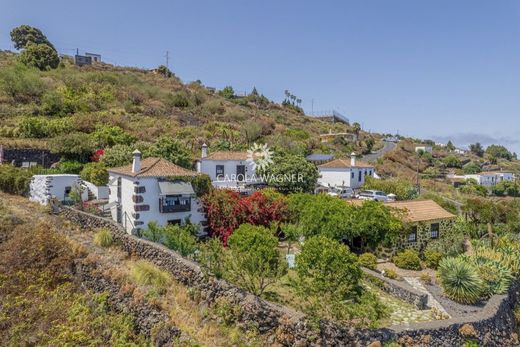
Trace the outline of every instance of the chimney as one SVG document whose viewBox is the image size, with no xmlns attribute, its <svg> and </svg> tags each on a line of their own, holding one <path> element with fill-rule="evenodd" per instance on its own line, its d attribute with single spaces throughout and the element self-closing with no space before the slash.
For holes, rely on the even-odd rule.
<svg viewBox="0 0 520 347">
<path fill-rule="evenodd" d="M 132 154 L 133 154 L 133 160 L 132 169 L 132 173 L 138 173 L 141 169 L 141 153 L 140 151 L 136 149 Z"/>
<path fill-rule="evenodd" d="M 201 154 L 201 158 L 206 158 L 207 156 L 207 146 L 205 143 L 202 145 Z"/>
<path fill-rule="evenodd" d="M 352 167 L 356 166 L 356 155 L 353 151 L 351 154 L 351 165 Z"/>
</svg>

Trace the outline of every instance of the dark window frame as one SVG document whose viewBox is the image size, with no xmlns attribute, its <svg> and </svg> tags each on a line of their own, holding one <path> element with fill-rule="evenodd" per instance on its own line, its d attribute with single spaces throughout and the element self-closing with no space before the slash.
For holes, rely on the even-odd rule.
<svg viewBox="0 0 520 347">
<path fill-rule="evenodd" d="M 225 167 L 226 166 L 218 164 L 220 165 L 216 165 L 216 175 L 217 179 L 225 176 Z"/>
<path fill-rule="evenodd" d="M 407 239 L 408 242 L 411 243 L 416 243 L 417 241 L 417 228 L 415 225 L 413 228 L 412 226 L 412 231 L 408 234 Z"/>
<path fill-rule="evenodd" d="M 433 239 L 438 239 L 440 235 L 440 224 L 438 223 L 432 223 L 430 226 L 430 237 Z M 436 226 L 435 228 L 433 227 Z"/>
</svg>

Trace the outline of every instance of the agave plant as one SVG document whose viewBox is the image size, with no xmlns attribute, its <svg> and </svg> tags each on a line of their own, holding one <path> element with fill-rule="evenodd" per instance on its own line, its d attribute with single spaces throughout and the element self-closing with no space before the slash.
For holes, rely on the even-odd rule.
<svg viewBox="0 0 520 347">
<path fill-rule="evenodd" d="M 481 257 L 489 259 L 497 262 L 508 269 L 511 272 L 512 276 L 518 277 L 520 274 L 520 251 L 509 245 L 504 245 L 495 249 L 485 248 L 487 247 L 482 247 L 475 249 L 475 253 L 477 257 Z"/>
<path fill-rule="evenodd" d="M 508 289 L 513 277 L 511 270 L 502 262 L 481 256 L 472 257 L 474 263 L 477 267 L 479 275 L 484 282 L 483 296 L 489 297 L 495 294 L 504 294 Z"/>
<path fill-rule="evenodd" d="M 479 275 L 477 267 L 465 257 L 449 257 L 443 259 L 440 261 L 437 274 L 441 285 L 446 295 L 453 300 L 461 303 L 470 304 L 477 302 L 482 297 L 483 293 L 484 284 Z"/>
</svg>

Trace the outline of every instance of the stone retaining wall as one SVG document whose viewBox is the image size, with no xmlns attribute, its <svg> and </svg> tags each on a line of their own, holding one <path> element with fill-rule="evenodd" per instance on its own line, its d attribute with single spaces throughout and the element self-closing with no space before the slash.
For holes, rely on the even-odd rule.
<svg viewBox="0 0 520 347">
<path fill-rule="evenodd" d="M 389 278 L 385 277 L 379 273 L 372 270 L 366 268 L 362 268 L 363 272 L 367 275 L 369 281 L 370 281 L 379 287 L 379 288 L 393 296 L 397 297 L 402 300 L 416 306 L 418 309 L 423 310 L 428 309 L 428 295 L 418 291 L 414 288 L 401 281 L 394 280 Z"/>
<path fill-rule="evenodd" d="M 126 292 L 121 290 L 121 284 L 109 277 L 103 275 L 97 264 L 88 262 L 84 259 L 80 259 L 74 263 L 74 279 L 79 282 L 84 287 L 95 292 L 102 292 L 107 293 L 107 302 L 110 308 L 115 311 L 121 313 L 130 313 L 134 318 L 134 327 L 137 332 L 145 336 L 152 338 L 154 345 L 172 345 L 182 339 L 188 340 L 189 337 L 183 335 L 179 329 L 168 324 L 170 320 L 167 314 L 145 301 L 137 302 L 132 296 L 132 292 Z"/>
<path fill-rule="evenodd" d="M 302 313 L 289 308 L 271 303 L 238 288 L 224 281 L 206 277 L 197 264 L 182 257 L 175 252 L 161 245 L 144 240 L 128 234 L 118 225 L 111 220 L 66 207 L 62 207 L 62 215 L 86 229 L 108 228 L 122 248 L 130 254 L 147 260 L 167 271 L 179 282 L 199 291 L 203 300 L 210 304 L 219 298 L 223 298 L 241 307 L 242 314 L 240 318 L 241 325 L 257 327 L 260 332 L 269 334 L 272 338 L 272 342 L 290 346 L 381 346 L 382 342 L 396 341 L 404 346 L 424 346 L 451 347 L 464 345 L 466 341 L 474 340 L 480 346 L 519 346 L 516 332 L 517 324 L 512 310 L 520 300 L 520 286 L 517 282 L 511 287 L 507 295 L 498 295 L 491 298 L 482 311 L 462 318 L 411 324 L 406 326 L 397 326 L 379 329 L 358 329 L 329 322 L 321 322 L 318 328 L 308 322 Z"/>
</svg>

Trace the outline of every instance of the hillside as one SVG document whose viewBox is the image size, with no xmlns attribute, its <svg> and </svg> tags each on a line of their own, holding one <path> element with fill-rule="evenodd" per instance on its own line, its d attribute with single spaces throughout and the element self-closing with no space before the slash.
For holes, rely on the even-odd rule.
<svg viewBox="0 0 520 347">
<path fill-rule="evenodd" d="M 382 136 L 361 131 L 357 143 L 351 143 L 338 139 L 325 144 L 321 143 L 319 135 L 330 132 L 353 132 L 352 127 L 339 123 L 334 124 L 304 116 L 298 107 L 276 104 L 254 91 L 249 95 L 240 97 L 206 88 L 201 82 L 184 83 L 173 74 L 169 77 L 157 70 L 151 71 L 133 68 L 118 67 L 101 63 L 90 66 L 76 67 L 70 59 L 64 58 L 57 69 L 46 71 L 26 68 L 16 62 L 16 53 L 2 52 L 0 58 L 0 143 L 6 146 L 47 147 L 51 139 L 77 132 L 91 134 L 104 125 L 104 131 L 115 131 L 110 126 L 120 127 L 122 136 L 131 136 L 131 141 L 121 140 L 127 143 L 134 140 L 153 142 L 162 135 L 173 137 L 184 145 L 196 159 L 199 154 L 199 148 L 205 141 L 212 150 L 239 150 L 248 148 L 255 141 L 267 143 L 272 147 L 298 154 L 309 154 L 313 152 L 333 153 L 342 156 L 354 151 L 362 153 L 368 151 L 367 146 L 378 148 Z M 115 142 L 105 143 L 98 140 L 96 146 L 105 147 Z"/>
</svg>

